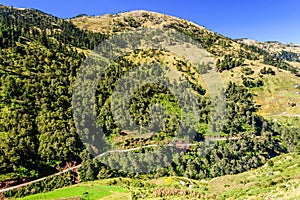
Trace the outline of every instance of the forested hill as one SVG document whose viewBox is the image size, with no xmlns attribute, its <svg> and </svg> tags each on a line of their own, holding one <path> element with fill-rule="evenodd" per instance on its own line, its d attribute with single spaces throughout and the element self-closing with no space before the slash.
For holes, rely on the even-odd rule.
<svg viewBox="0 0 300 200">
<path fill-rule="evenodd" d="M 91 51 L 103 40 L 121 32 L 147 27 L 174 29 L 187 35 L 197 41 L 211 54 L 218 71 L 224 80 L 226 101 L 226 114 L 223 127 L 217 130 L 223 138 L 235 137 L 240 140 L 223 140 L 216 143 L 210 153 L 203 157 L 199 156 L 199 151 L 204 148 L 201 144 L 193 146 L 184 154 L 178 155 L 171 164 L 162 170 L 154 169 L 151 175 L 162 176 L 175 175 L 198 179 L 236 173 L 258 167 L 274 156 L 291 151 L 299 151 L 299 131 L 296 116 L 300 111 L 298 89 L 295 85 L 300 83 L 298 66 L 279 56 L 253 45 L 242 44 L 190 22 L 161 14 L 144 11 L 139 11 L 96 17 L 82 16 L 66 20 L 55 17 L 33 9 L 19 9 L 0 6 L 0 169 L 0 181 L 22 177 L 35 177 L 54 172 L 58 167 L 62 168 L 71 162 L 82 163 L 81 181 L 114 176 L 134 176 L 123 172 L 119 172 L 90 159 L 77 133 L 73 118 L 72 102 L 73 88 L 78 69 Z M 143 63 L 153 63 L 168 64 L 170 68 L 186 78 L 198 98 L 200 117 L 194 143 L 202 142 L 208 132 L 210 119 L 211 102 L 200 72 L 188 61 L 164 49 L 148 50 L 139 49 L 119 58 L 108 67 L 108 72 L 99 83 L 97 93 L 97 117 L 109 141 L 124 149 L 170 141 L 176 134 L 176 128 L 180 122 L 180 108 L 174 96 L 170 95 L 167 89 L 154 84 L 136 91 L 131 101 L 130 110 L 133 121 L 140 125 L 147 124 L 147 115 L 151 106 L 158 103 L 163 105 L 167 113 L 165 125 L 162 130 L 145 138 L 138 138 L 132 130 L 120 130 L 115 122 L 110 109 L 113 88 L 122 75 Z M 119 164 L 128 169 L 135 167 L 128 161 Z M 291 116 L 282 116 L 284 112 Z M 205 72 L 207 66 L 202 66 Z M 112 156 L 106 159 L 116 159 Z M 82 120 L 88 122 L 88 118 Z"/>
<path fill-rule="evenodd" d="M 1 55 L 0 59 L 1 89 L 1 123 L 0 127 L 1 137 L 1 154 L 0 159 L 1 173 L 13 171 L 25 173 L 26 176 L 30 175 L 27 168 L 33 176 L 35 172 L 41 163 L 53 167 L 63 162 L 78 160 L 79 153 L 82 149 L 82 145 L 77 137 L 72 118 L 71 101 L 72 93 L 71 86 L 76 75 L 76 70 L 85 57 L 84 52 L 93 48 L 96 44 L 104 39 L 104 35 L 81 30 L 69 22 L 36 10 L 16 9 L 5 7 L 0 7 L 0 37 Z"/>
</svg>

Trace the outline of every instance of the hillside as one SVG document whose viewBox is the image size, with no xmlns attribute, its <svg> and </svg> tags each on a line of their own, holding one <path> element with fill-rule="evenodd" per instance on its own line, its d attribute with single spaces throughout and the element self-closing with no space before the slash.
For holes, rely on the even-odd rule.
<svg viewBox="0 0 300 200">
<path fill-rule="evenodd" d="M 288 61 L 299 61 L 300 53 L 300 45 L 291 43 L 290 44 L 286 44 L 274 41 L 262 42 L 257 41 L 249 39 L 238 39 L 237 42 L 248 45 L 251 45 L 256 46 L 271 53 L 279 53 L 279 54 L 285 51 L 286 55 L 282 54 L 282 57 L 286 59 Z"/>
<path fill-rule="evenodd" d="M 37 199 L 59 199 L 63 198 L 68 199 L 83 198 L 87 198 L 91 200 L 98 199 L 127 199 L 131 198 L 156 199 L 182 199 L 182 193 L 185 199 L 211 199 L 257 199 L 257 200 L 270 198 L 275 200 L 292 199 L 300 199 L 300 181 L 299 177 L 300 165 L 300 156 L 296 154 L 287 154 L 269 160 L 267 164 L 259 168 L 235 175 L 227 175 L 208 180 L 202 180 L 198 181 L 190 179 L 178 177 L 167 177 L 147 180 L 139 179 L 125 179 L 117 178 L 84 183 L 78 185 L 56 190 L 52 192 L 30 196 L 22 199 L 26 200 Z"/>
<path fill-rule="evenodd" d="M 217 34 L 191 22 L 177 18 L 153 12 L 139 11 L 133 11 L 111 15 L 107 15 L 95 17 L 84 16 L 70 19 L 77 27 L 95 32 L 112 34 L 124 31 L 133 30 L 140 28 L 151 28 L 174 27 L 178 30 L 188 33 L 192 32 L 195 36 L 199 32 L 203 37 L 208 39 L 203 42 L 207 44 L 206 50 L 215 55 L 215 62 L 219 59 L 223 59 L 226 54 L 232 57 L 241 58 L 245 59 L 243 65 L 224 72 L 222 74 L 224 81 L 228 82 L 231 80 L 242 83 L 242 75 L 245 76 L 242 69 L 250 68 L 254 73 L 247 76 L 251 79 L 260 77 L 266 83 L 263 89 L 255 90 L 256 95 L 255 101 L 259 107 L 259 113 L 264 116 L 297 116 L 300 112 L 299 106 L 300 101 L 297 88 L 296 87 L 299 82 L 299 78 L 294 75 L 300 65 L 299 54 L 300 56 L 300 46 L 291 44 L 283 44 L 276 42 L 272 42 L 262 43 L 247 39 L 243 39 L 235 41 Z M 274 68 L 273 64 L 266 60 L 267 56 L 276 57 L 278 63 L 280 59 L 284 60 L 291 65 L 290 68 L 291 73 L 279 69 L 284 67 Z M 271 67 L 276 72 L 276 76 L 260 76 L 260 70 L 265 67 L 267 68 Z M 296 106 L 290 106 L 293 102 Z M 259 47 L 257 49 L 251 47 Z"/>
<path fill-rule="evenodd" d="M 5 193 L 5 197 L 18 197 L 47 191 L 80 182 L 116 177 L 132 178 L 141 174 L 147 177 L 183 177 L 198 180 L 245 172 L 264 165 L 268 160 L 285 153 L 299 151 L 299 128 L 300 98 L 299 94 L 300 74 L 297 61 L 264 47 L 241 43 L 216 33 L 189 21 L 157 13 L 145 11 L 136 11 L 96 17 L 84 16 L 64 20 L 33 9 L 16 9 L 0 5 L 0 140 L 0 187 L 6 187 L 48 175 L 81 163 L 80 169 L 55 177 L 51 177 L 26 189 L 13 190 Z M 146 29 L 144 40 L 137 37 L 118 38 L 123 34 Z M 159 76 L 164 78 L 162 83 L 160 77 L 137 88 L 130 86 L 137 81 Z M 163 36 L 170 30 L 177 32 L 176 37 L 165 41 Z M 159 45 L 152 48 L 146 45 L 148 41 L 160 41 Z M 204 58 L 202 63 L 192 62 L 200 53 Z M 122 105 L 124 98 L 129 113 L 123 114 Z M 124 188 L 114 188 L 120 196 L 124 196 Z M 96 86 L 89 85 L 97 75 L 102 78 L 97 79 Z M 222 84 L 221 88 L 211 91 L 216 83 Z M 107 66 L 95 70 L 94 66 L 103 65 L 104 62 Z M 102 41 L 107 49 L 103 51 L 99 45 Z M 219 108 L 223 114 L 213 115 Z M 224 104 L 215 103 L 222 97 Z M 110 193 L 111 187 L 106 187 L 105 192 Z M 186 84 L 189 88 L 176 88 Z M 97 159 L 92 157 L 104 154 Z M 109 63 L 106 58 L 113 59 Z M 119 47 L 114 46 L 116 41 Z M 111 52 L 116 53 L 116 58 Z"/>
</svg>

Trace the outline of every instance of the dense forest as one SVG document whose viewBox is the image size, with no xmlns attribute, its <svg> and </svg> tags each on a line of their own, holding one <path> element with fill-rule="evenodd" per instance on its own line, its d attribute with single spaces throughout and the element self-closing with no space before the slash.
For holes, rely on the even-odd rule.
<svg viewBox="0 0 300 200">
<path fill-rule="evenodd" d="M 79 29 L 70 23 L 34 10 L 26 10 L 22 11 L 6 8 L 1 8 L 1 40 L 1 127 L 1 169 L 1 173 L 16 172 L 21 176 L 37 176 L 39 170 L 46 166 L 53 167 L 66 162 L 79 160 L 79 154 L 83 147 L 79 140 L 73 125 L 71 105 L 72 90 L 71 86 L 76 74 L 76 70 L 85 57 L 84 53 L 75 49 L 79 47 L 83 49 L 93 48 L 97 42 L 103 40 L 104 36 L 99 34 L 93 34 Z"/>
<path fill-rule="evenodd" d="M 102 41 L 112 36 L 80 29 L 70 22 L 35 10 L 21 10 L 0 6 L 0 155 L 0 175 L 13 174 L 12 179 L 23 177 L 38 177 L 55 172 L 57 168 L 63 168 L 70 163 L 83 163 L 79 173 L 81 181 L 123 176 L 133 177 L 140 175 L 133 172 L 143 171 L 142 167 L 150 163 L 161 161 L 147 175 L 154 177 L 179 175 L 195 179 L 210 178 L 227 174 L 233 174 L 259 167 L 269 159 L 286 152 L 300 151 L 299 137 L 300 129 L 285 126 L 276 122 L 265 119 L 257 114 L 258 109 L 253 99 L 252 88 L 264 87 L 263 79 L 253 79 L 249 76 L 253 73 L 251 69 L 244 68 L 242 84 L 230 82 L 225 85 L 226 112 L 223 126 L 217 130 L 223 138 L 229 140 L 202 142 L 208 133 L 211 110 L 213 106 L 205 89 L 196 78 L 202 74 L 195 71 L 186 60 L 175 59 L 174 66 L 186 79 L 197 98 L 197 108 L 200 114 L 197 131 L 189 142 L 195 145 L 178 152 L 174 149 L 161 149 L 154 147 L 120 154 L 112 153 L 94 160 L 79 138 L 73 117 L 72 99 L 74 83 L 79 69 L 89 53 Z M 124 149 L 170 141 L 175 136 L 182 115 L 178 99 L 166 88 L 157 84 L 148 84 L 133 93 L 129 108 L 132 119 L 136 124 L 146 126 L 149 120 L 150 108 L 157 104 L 162 104 L 165 109 L 165 124 L 157 133 L 145 138 L 124 137 L 121 141 L 116 142 L 116 138 L 128 135 L 129 130 L 125 131 L 119 128 L 110 109 L 113 90 L 120 78 L 126 73 L 139 66 L 129 58 L 143 55 L 142 59 L 155 58 L 157 64 L 162 63 L 157 59 L 165 53 L 165 48 L 154 50 L 138 50 L 118 58 L 107 69 L 97 87 L 96 98 L 98 123 L 102 126 L 107 140 Z M 218 72 L 227 71 L 244 64 L 244 59 L 255 60 L 262 56 L 264 63 L 285 70 L 289 70 L 298 76 L 298 70 L 287 63 L 286 59 L 295 61 L 295 55 L 284 52 L 276 57 L 259 48 L 245 45 L 235 54 L 222 54 L 220 48 L 228 49 L 228 38 L 215 34 L 203 32 L 195 27 L 188 29 L 186 24 L 174 24 L 167 26 L 183 33 L 202 43 L 204 48 L 217 57 L 216 64 Z M 276 75 L 272 68 L 263 68 L 260 72 L 263 76 Z M 137 28 L 141 25 L 132 19 L 126 17 L 125 22 L 130 24 L 130 28 Z M 151 70 L 142 76 L 160 73 L 159 71 Z M 118 163 L 115 169 L 104 163 Z M 89 115 L 81 121 L 89 123 Z M 168 157 L 168 152 L 172 152 L 172 157 Z M 155 127 L 149 129 L 155 133 Z M 158 157 L 152 157 L 153 151 Z M 213 50 L 217 45 L 218 51 Z"/>
</svg>

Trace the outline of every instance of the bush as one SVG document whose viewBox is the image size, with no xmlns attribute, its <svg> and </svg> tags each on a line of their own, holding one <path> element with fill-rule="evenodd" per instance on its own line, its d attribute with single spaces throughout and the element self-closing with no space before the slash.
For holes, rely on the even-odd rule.
<svg viewBox="0 0 300 200">
<path fill-rule="evenodd" d="M 275 70 L 274 72 L 270 66 L 268 69 L 265 67 L 264 67 L 260 70 L 260 74 L 268 74 L 275 75 Z"/>
<path fill-rule="evenodd" d="M 255 72 L 249 67 L 244 67 L 243 69 L 242 67 L 242 72 L 246 75 L 251 75 Z"/>
<path fill-rule="evenodd" d="M 222 60 L 218 59 L 216 63 L 217 70 L 221 72 L 225 70 L 229 70 L 233 68 L 238 66 L 242 66 L 244 63 L 244 59 L 239 58 L 235 58 L 229 55 L 225 55 L 224 59 Z"/>
</svg>

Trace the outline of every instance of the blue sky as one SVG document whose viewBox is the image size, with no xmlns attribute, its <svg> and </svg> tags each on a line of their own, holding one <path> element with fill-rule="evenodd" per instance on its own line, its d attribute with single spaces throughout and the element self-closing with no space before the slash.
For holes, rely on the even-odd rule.
<svg viewBox="0 0 300 200">
<path fill-rule="evenodd" d="M 206 27 L 213 31 L 232 38 L 240 38 L 245 37 L 262 41 L 267 41 L 274 40 L 288 43 L 290 42 L 300 44 L 300 0 L 206 0 L 0 0 L 0 4 L 9 5 L 16 7 L 35 8 L 62 18 L 69 18 L 81 13 L 92 15 L 99 15 L 109 13 L 115 13 L 133 10 L 145 10 L 154 11 L 190 20 Z"/>
</svg>

